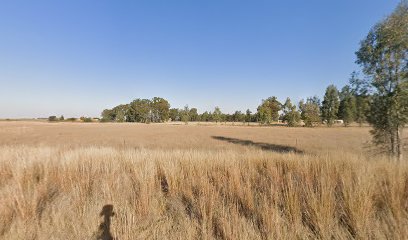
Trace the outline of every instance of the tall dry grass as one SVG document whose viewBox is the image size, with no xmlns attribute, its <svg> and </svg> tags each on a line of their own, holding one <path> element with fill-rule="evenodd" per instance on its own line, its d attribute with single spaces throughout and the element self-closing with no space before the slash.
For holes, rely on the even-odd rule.
<svg viewBox="0 0 408 240">
<path fill-rule="evenodd" d="M 100 234 L 101 210 L 104 205 L 112 204 L 115 214 L 111 219 L 110 234 L 117 239 L 316 239 L 404 239 L 408 234 L 408 167 L 406 163 L 395 163 L 382 159 L 367 159 L 362 155 L 329 152 L 318 154 L 282 154 L 251 148 L 245 151 L 193 149 L 176 150 L 166 149 L 140 149 L 96 147 L 72 148 L 12 145 L 0 147 L 0 239 L 96 239 Z"/>
</svg>

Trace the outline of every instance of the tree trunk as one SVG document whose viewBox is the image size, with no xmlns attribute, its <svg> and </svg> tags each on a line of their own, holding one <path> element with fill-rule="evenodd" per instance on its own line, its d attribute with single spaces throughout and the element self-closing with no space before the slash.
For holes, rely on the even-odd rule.
<svg viewBox="0 0 408 240">
<path fill-rule="evenodd" d="M 396 137 L 397 143 L 397 152 L 398 160 L 401 161 L 403 157 L 403 148 L 402 135 L 403 127 L 402 127 L 397 130 L 397 139 Z"/>
<path fill-rule="evenodd" d="M 395 133 L 393 129 L 390 129 L 390 154 L 394 160 L 395 160 L 399 159 L 397 157 L 396 145 L 397 146 L 396 140 Z"/>
</svg>

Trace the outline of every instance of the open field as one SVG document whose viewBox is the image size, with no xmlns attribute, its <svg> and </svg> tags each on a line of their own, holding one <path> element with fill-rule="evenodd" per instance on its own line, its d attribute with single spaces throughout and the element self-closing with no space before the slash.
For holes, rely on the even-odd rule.
<svg viewBox="0 0 408 240">
<path fill-rule="evenodd" d="M 0 122 L 0 239 L 99 239 L 109 239 L 110 235 L 118 239 L 351 239 L 405 239 L 408 234 L 408 166 L 407 162 L 395 163 L 379 157 L 374 157 L 368 152 L 369 128 L 306 128 L 180 125 L 158 124 L 146 124 L 6 122 Z"/>
<path fill-rule="evenodd" d="M 318 128 L 298 128 L 276 127 L 211 125 L 207 126 L 193 124 L 149 124 L 127 123 L 58 123 L 36 122 L 0 122 L 0 145 L 50 146 L 67 147 L 74 147 L 95 146 L 158 149 L 201 149 L 212 150 L 216 149 L 243 150 L 250 148 L 261 148 L 272 151 L 287 147 L 310 153 L 316 153 L 324 151 L 336 151 L 358 153 L 363 153 L 370 139 L 368 127 L 361 128 L 357 127 L 348 128 L 340 127 L 332 129 L 326 127 Z"/>
</svg>

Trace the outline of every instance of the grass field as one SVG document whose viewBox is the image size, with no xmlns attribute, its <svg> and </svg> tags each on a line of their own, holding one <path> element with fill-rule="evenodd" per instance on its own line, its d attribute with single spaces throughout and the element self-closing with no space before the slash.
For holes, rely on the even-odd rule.
<svg viewBox="0 0 408 240">
<path fill-rule="evenodd" d="M 0 122 L 0 239 L 108 239 L 112 236 L 117 239 L 373 239 L 405 239 L 408 234 L 408 164 L 391 162 L 384 158 L 373 156 L 369 150 L 369 128 L 299 128 L 244 126 L 217 126 L 157 124 L 69 123 L 17 122 Z"/>
</svg>

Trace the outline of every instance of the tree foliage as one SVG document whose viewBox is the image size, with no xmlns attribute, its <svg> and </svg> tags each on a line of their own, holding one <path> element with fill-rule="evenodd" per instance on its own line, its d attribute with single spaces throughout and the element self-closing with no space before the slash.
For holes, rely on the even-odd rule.
<svg viewBox="0 0 408 240">
<path fill-rule="evenodd" d="M 121 104 L 111 109 L 107 109 L 103 110 L 101 114 L 102 118 L 101 121 L 106 122 L 141 122 L 145 123 L 154 122 L 164 122 L 168 120 L 170 116 L 170 105 L 168 101 L 162 98 L 158 97 L 154 97 L 152 100 L 148 99 L 141 99 L 139 98 L 134 100 L 128 104 Z"/>
<path fill-rule="evenodd" d="M 306 102 L 305 103 L 302 99 L 299 104 L 299 108 L 301 111 L 301 119 L 303 120 L 306 127 L 312 127 L 317 124 L 321 123 L 320 110 L 320 102 L 320 101 L 318 97 L 316 96 L 307 98 Z"/>
<path fill-rule="evenodd" d="M 187 104 L 181 111 L 180 109 L 180 113 L 181 121 L 183 121 L 185 124 L 189 124 L 188 123 L 190 120 L 190 110 Z"/>
<path fill-rule="evenodd" d="M 297 110 L 296 105 L 293 105 L 289 97 L 288 97 L 285 102 L 283 106 L 283 119 L 287 124 L 289 127 L 293 127 L 298 125 L 301 119 L 301 115 L 299 111 Z"/>
<path fill-rule="evenodd" d="M 402 136 L 402 132 L 408 121 L 408 18 L 408 1 L 402 1 L 392 14 L 385 19 L 374 26 L 363 41 L 361 41 L 360 48 L 356 53 L 357 57 L 357 63 L 361 65 L 366 76 L 366 83 L 370 85 L 374 92 L 370 104 L 370 113 L 368 119 L 369 123 L 373 126 L 372 132 L 375 144 L 395 158 L 401 159 L 403 150 Z"/>
<path fill-rule="evenodd" d="M 55 116 L 49 116 L 48 119 L 48 121 L 53 122 L 58 121 L 58 118 Z"/>
<path fill-rule="evenodd" d="M 126 121 L 131 122 L 136 122 L 149 123 L 151 118 L 151 101 L 148 99 L 134 99 L 129 105 L 129 107 L 126 116 Z"/>
<path fill-rule="evenodd" d="M 151 115 L 151 121 L 154 122 L 164 122 L 168 120 L 170 115 L 170 105 L 168 101 L 163 98 L 158 97 L 154 97 L 151 101 L 150 103 Z"/>
<path fill-rule="evenodd" d="M 328 126 L 332 126 L 334 122 L 337 118 L 337 116 L 339 108 L 339 96 L 337 88 L 333 85 L 329 85 L 326 90 L 322 104 L 322 117 L 324 121 L 326 121 Z"/>
<path fill-rule="evenodd" d="M 171 120 L 172 121 L 179 121 L 181 120 L 180 111 L 180 110 L 176 108 L 173 108 L 169 109 L 169 117 Z"/>
<path fill-rule="evenodd" d="M 212 115 L 212 119 L 216 122 L 217 122 L 217 123 L 222 121 L 222 113 L 219 107 L 217 105 L 217 108 L 216 106 Z"/>
<path fill-rule="evenodd" d="M 338 116 L 340 117 L 338 118 L 343 120 L 344 126 L 348 126 L 350 123 L 354 121 L 356 114 L 356 99 L 351 90 L 350 86 L 346 85 L 342 89 L 340 93 L 340 102 Z"/>
<path fill-rule="evenodd" d="M 126 116 L 129 106 L 128 104 L 122 104 L 113 108 L 112 111 L 114 112 L 115 118 L 112 120 L 119 122 L 125 122 L 126 120 Z"/>
<path fill-rule="evenodd" d="M 200 116 L 199 116 L 197 108 L 191 108 L 189 112 L 190 120 L 191 121 L 198 121 L 200 120 Z"/>
<path fill-rule="evenodd" d="M 212 113 L 207 111 L 206 111 L 202 113 L 200 117 L 201 121 L 203 121 L 207 122 L 212 121 Z"/>
<path fill-rule="evenodd" d="M 106 122 L 125 122 L 126 120 L 127 115 L 129 106 L 128 104 L 121 104 L 111 109 L 107 109 L 103 110 L 102 115 L 101 113 L 102 119 L 101 121 Z"/>
<path fill-rule="evenodd" d="M 269 124 L 274 121 L 278 121 L 279 119 L 279 112 L 282 108 L 282 104 L 279 102 L 275 96 L 271 97 L 267 98 L 269 99 L 263 100 L 262 101 L 261 105 L 259 105 L 257 109 L 257 114 L 260 122 L 264 124 Z"/>
<path fill-rule="evenodd" d="M 369 101 L 370 97 L 369 92 L 369 85 L 367 85 L 367 81 L 363 80 L 359 78 L 357 73 L 353 72 L 349 81 L 349 82 L 351 86 L 351 91 L 355 99 L 355 114 L 354 119 L 361 127 L 363 123 L 367 121 L 367 117 L 369 109 Z"/>
</svg>

